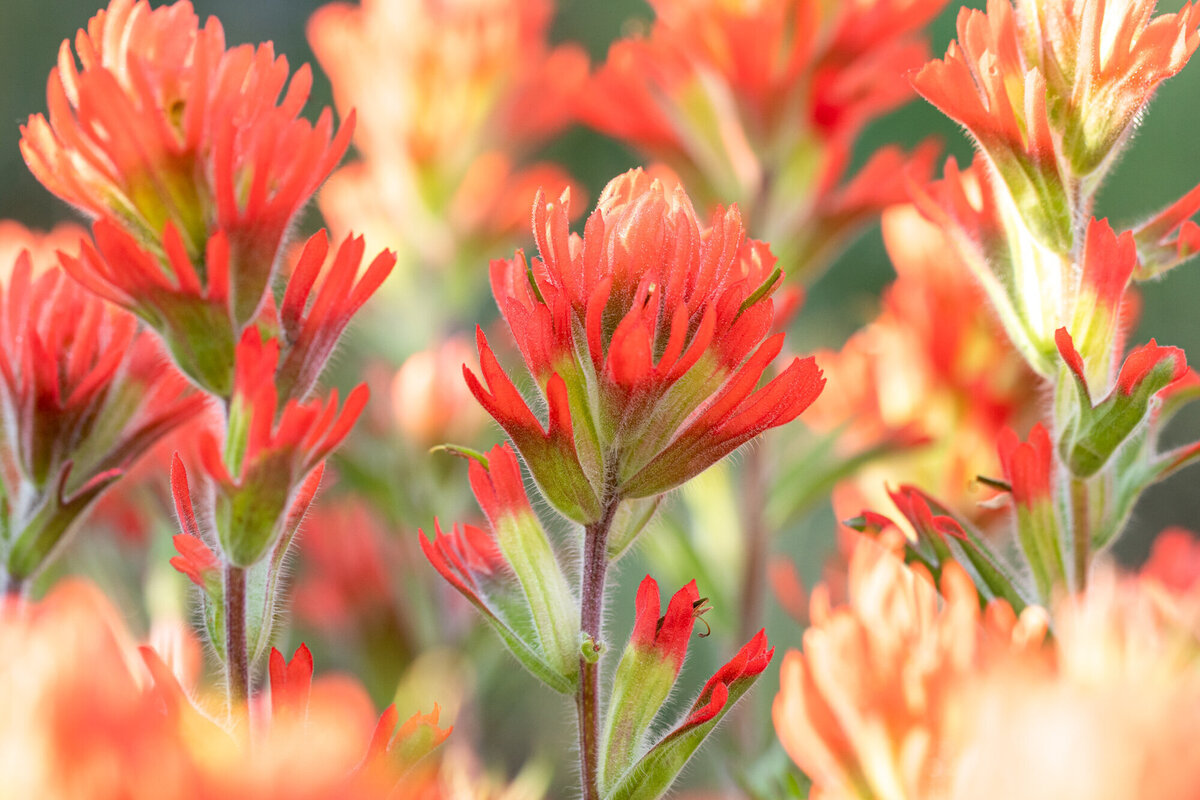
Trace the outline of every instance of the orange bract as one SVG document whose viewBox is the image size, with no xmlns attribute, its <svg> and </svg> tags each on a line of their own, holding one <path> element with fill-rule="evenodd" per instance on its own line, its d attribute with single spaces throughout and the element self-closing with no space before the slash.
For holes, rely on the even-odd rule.
<svg viewBox="0 0 1200 800">
<path fill-rule="evenodd" d="M 884 241 L 898 277 L 884 292 L 882 312 L 837 353 L 817 353 L 831 388 L 815 402 L 806 419 L 821 431 L 842 430 L 840 444 L 848 454 L 879 449 L 909 451 L 868 465 L 847 484 L 860 495 L 848 510 L 886 507 L 883 486 L 909 482 L 923 486 L 957 510 L 981 521 L 988 512 L 976 505 L 980 495 L 970 486 L 977 475 L 995 476 L 1000 468 L 995 456 L 995 439 L 1005 425 L 1021 425 L 1036 412 L 1038 401 L 1035 380 L 987 307 L 986 299 L 944 232 L 922 219 L 911 206 L 890 208 L 883 216 Z"/>
<path fill-rule="evenodd" d="M 370 701 L 361 687 L 347 678 L 312 678 L 312 662 L 303 646 L 289 665 L 277 652 L 272 653 L 270 707 L 237 710 L 230 730 L 208 717 L 192 702 L 186 670 L 176 672 L 150 647 L 137 648 L 114 608 L 94 586 L 64 581 L 42 602 L 31 605 L 5 598 L 0 613 L 0 672 L 6 676 L 0 688 L 0 742 L 6 755 L 6 791 L 18 796 L 61 798 L 126 797 L 202 798 L 228 796 L 322 800 L 333 797 L 382 798 L 399 796 L 435 799 L 444 796 L 436 773 L 396 786 L 415 758 L 437 744 L 448 732 L 432 727 L 437 715 L 417 715 L 392 736 L 397 717 L 392 709 L 377 723 Z M 362 768 L 374 730 L 376 740 L 392 745 Z M 256 736 L 253 750 L 243 740 L 253 716 Z"/>
<path fill-rule="evenodd" d="M 969 576 L 954 563 L 944 569 L 940 586 L 943 602 L 928 575 L 909 568 L 879 544 L 861 538 L 850 560 L 849 605 L 832 608 L 822 586 L 814 592 L 811 607 L 812 626 L 805 634 L 803 652 L 791 651 L 785 657 L 773 715 L 778 735 L 789 754 L 812 779 L 822 798 L 881 797 L 896 798 L 945 797 L 945 766 L 958 752 L 957 727 L 962 706 L 961 685 L 987 662 L 993 649 L 1024 648 L 1046 630 L 1044 617 L 1030 609 L 1015 623 L 1002 603 L 984 617 Z"/>
</svg>

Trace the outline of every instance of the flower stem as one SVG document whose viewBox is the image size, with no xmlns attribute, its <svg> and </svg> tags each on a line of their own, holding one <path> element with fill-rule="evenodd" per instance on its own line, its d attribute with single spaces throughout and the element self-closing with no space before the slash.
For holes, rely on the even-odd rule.
<svg viewBox="0 0 1200 800">
<path fill-rule="evenodd" d="M 1090 554 L 1091 535 L 1088 485 L 1085 479 L 1072 478 L 1070 488 L 1071 510 L 1072 508 L 1071 521 L 1073 534 L 1074 582 L 1075 591 L 1081 592 L 1086 589 L 1087 577 Z"/>
<path fill-rule="evenodd" d="M 585 637 L 590 639 L 596 649 L 593 659 L 581 656 L 579 686 L 577 695 L 580 771 L 584 800 L 600 800 L 599 751 L 600 721 L 600 682 L 601 626 L 604 601 L 606 572 L 608 564 L 607 539 L 619 504 L 618 500 L 609 499 L 604 505 L 601 518 L 585 527 L 584 560 L 582 579 L 580 628 Z"/>
<path fill-rule="evenodd" d="M 225 621 L 225 642 L 227 693 L 230 713 L 249 698 L 249 663 L 247 647 L 246 614 L 246 569 L 228 563 L 225 568 L 225 595 L 224 599 Z"/>
</svg>

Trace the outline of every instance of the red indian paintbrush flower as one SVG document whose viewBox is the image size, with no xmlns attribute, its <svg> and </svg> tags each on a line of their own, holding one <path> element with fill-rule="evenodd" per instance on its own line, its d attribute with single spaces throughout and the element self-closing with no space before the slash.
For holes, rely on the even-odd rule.
<svg viewBox="0 0 1200 800">
<path fill-rule="evenodd" d="M 1076 388 L 1078 402 L 1061 437 L 1060 448 L 1067 466 L 1078 476 L 1087 477 L 1096 473 L 1143 422 L 1156 416 L 1160 393 L 1189 376 L 1185 353 L 1180 348 L 1159 346 L 1154 339 L 1130 352 L 1122 365 L 1112 388 L 1102 400 L 1095 401 L 1087 362 L 1076 348 L 1067 328 L 1060 328 L 1054 336 L 1059 353 Z M 1129 469 L 1127 477 L 1132 478 L 1137 470 Z"/>
<path fill-rule="evenodd" d="M 1014 431 L 1006 428 L 998 437 L 997 448 L 1005 479 L 1009 485 L 1015 507 L 1014 522 L 1017 537 L 1041 597 L 1050 598 L 1055 590 L 1065 585 L 1066 569 L 1061 541 L 1063 537 L 1053 492 L 1057 467 L 1052 441 L 1046 429 L 1039 423 L 1033 427 L 1026 442 L 1021 442 Z"/>
<path fill-rule="evenodd" d="M 933 60 L 912 77 L 916 89 L 943 112 L 966 127 L 992 163 L 1031 231 L 1053 251 L 1064 253 L 1072 248 L 1074 216 L 1089 209 L 1077 206 L 1083 178 L 1096 185 L 1133 129 L 1136 118 L 1160 83 L 1180 70 L 1199 44 L 1200 8 L 1187 3 L 1181 11 L 1152 19 L 1154 0 L 1140 0 L 1114 5 L 1095 0 L 1086 2 L 1017 0 L 989 0 L 986 11 L 961 8 L 958 19 L 958 41 L 951 44 L 943 60 Z"/>
<path fill-rule="evenodd" d="M 492 263 L 492 284 L 497 302 L 548 405 L 548 426 L 543 427 L 501 368 L 481 331 L 478 335 L 483 382 L 466 369 L 467 382 L 479 401 L 510 435 L 546 497 L 568 517 L 584 523 L 597 519 L 602 502 L 654 496 L 677 486 L 764 431 L 794 419 L 816 398 L 825 383 L 813 359 L 796 359 L 764 387 L 755 387 L 782 347 L 783 333 L 768 336 L 775 314 L 770 295 L 783 278 L 765 244 L 747 240 L 737 208 L 715 211 L 711 227 L 702 230 L 683 189 L 669 192 L 638 169 L 617 178 L 606 187 L 580 238 L 568 232 L 569 193 L 555 203 L 540 198 L 534 209 L 534 232 L 542 258 L 528 262 L 523 254 Z"/>
<path fill-rule="evenodd" d="M 157 241 L 169 220 L 180 233 L 190 257 L 199 259 L 216 227 L 228 237 L 233 266 L 231 287 L 237 319 L 245 323 L 259 306 L 281 239 L 292 217 L 341 158 L 353 129 L 348 123 L 334 136 L 330 111 L 324 111 L 315 126 L 299 116 L 313 82 L 308 67 L 302 67 L 289 82 L 287 58 L 275 56 L 272 44 L 226 48 L 223 27 L 211 16 L 202 28 L 188 1 L 154 9 L 144 0 L 114 0 L 77 34 L 74 54 L 65 40 L 48 84 L 49 118 L 33 115 L 22 131 L 21 149 L 34 175 L 56 194 L 94 216 L 115 218 L 142 241 Z"/>
<path fill-rule="evenodd" d="M 206 399 L 188 391 L 187 383 L 167 362 L 153 334 L 138 331 L 136 318 L 93 297 L 52 266 L 34 279 L 32 261 L 26 251 L 0 286 L 0 405 L 4 444 L 0 473 L 5 498 L 2 573 L 18 584 L 30 578 L 58 547 L 90 504 L 162 435 L 200 410 Z"/>
<path fill-rule="evenodd" d="M 288 401 L 281 411 L 274 376 L 280 348 L 276 339 L 263 342 L 257 329 L 249 329 L 238 349 L 238 370 L 229 415 L 229 429 L 234 432 L 223 451 L 215 434 L 209 430 L 199 443 L 203 467 L 218 488 L 214 519 L 223 554 L 230 563 L 245 567 L 253 565 L 284 536 L 300 497 L 311 500 L 322 462 L 348 435 L 368 399 L 365 383 L 351 391 L 339 412 L 337 390 L 333 390 L 328 400 Z"/>
<path fill-rule="evenodd" d="M 242 330 L 257 315 L 275 273 L 287 230 L 295 215 L 344 154 L 353 126 L 347 123 L 335 136 L 330 111 L 324 111 L 315 125 L 300 117 L 312 83 L 309 69 L 301 68 L 289 82 L 287 60 L 275 55 L 271 44 L 226 49 L 222 25 L 212 17 L 202 28 L 188 1 L 152 10 L 146 1 L 114 0 L 77 35 L 74 54 L 66 41 L 48 85 L 49 119 L 36 114 L 22 130 L 22 151 L 33 174 L 57 195 L 97 218 L 98 248 L 67 264 L 70 272 L 92 289 L 137 313 L 163 335 L 186 374 L 210 392 L 228 397 L 231 356 Z"/>
</svg>

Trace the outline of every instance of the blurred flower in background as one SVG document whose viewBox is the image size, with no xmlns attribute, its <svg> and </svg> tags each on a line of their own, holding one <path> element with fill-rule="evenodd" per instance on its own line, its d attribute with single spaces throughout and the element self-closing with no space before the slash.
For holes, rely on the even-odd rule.
<svg viewBox="0 0 1200 800">
<path fill-rule="evenodd" d="M 575 45 L 548 46 L 546 36 L 554 6 L 546 0 L 366 0 L 361 6 L 337 3 L 320 8 L 309 22 L 309 37 L 318 59 L 333 84 L 335 102 L 343 114 L 357 108 L 359 125 L 354 141 L 361 159 L 339 169 L 320 194 L 320 208 L 336 232 L 364 231 L 372 247 L 396 248 L 404 265 L 430 270 L 442 280 L 477 282 L 486 259 L 524 237 L 534 195 L 540 186 L 558 188 L 571 182 L 564 168 L 534 159 L 537 148 L 572 122 L 573 99 L 586 78 L 586 56 Z"/>
</svg>

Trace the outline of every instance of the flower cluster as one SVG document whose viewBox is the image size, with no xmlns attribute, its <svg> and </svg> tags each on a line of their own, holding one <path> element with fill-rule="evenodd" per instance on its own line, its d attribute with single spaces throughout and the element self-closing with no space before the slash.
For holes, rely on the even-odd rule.
<svg viewBox="0 0 1200 800">
<path fill-rule="evenodd" d="M 482 381 L 467 372 L 468 382 L 480 402 L 513 439 L 547 499 L 565 515 L 583 524 L 599 520 L 605 503 L 656 496 L 684 482 L 763 431 L 792 420 L 813 402 L 825 384 L 813 358 L 795 359 L 764 387 L 756 388 L 761 377 L 782 348 L 783 333 L 769 335 L 775 315 L 771 295 L 783 278 L 766 245 L 746 238 L 738 208 L 714 211 L 709 228 L 700 228 L 695 211 L 681 188 L 671 192 L 638 169 L 609 183 L 579 238 L 568 233 L 570 194 L 553 203 L 540 197 L 534 208 L 534 231 L 541 257 L 529 261 L 521 251 L 513 259 L 492 262 L 492 285 L 499 306 L 548 405 L 548 425 L 542 426 L 499 365 L 482 331 L 479 336 Z"/>
<path fill-rule="evenodd" d="M 847 182 L 845 178 L 855 143 L 865 124 L 907 102 L 912 96 L 902 77 L 923 62 L 927 48 L 920 29 L 942 9 L 945 0 L 883 0 L 834 4 L 805 0 L 739 1 L 735 2 L 658 0 L 651 2 L 656 18 L 648 34 L 619 40 L 611 48 L 606 62 L 594 73 L 579 114 L 591 125 L 638 148 L 646 157 L 665 163 L 706 206 L 737 201 L 756 223 L 755 234 L 768 241 L 799 275 L 814 276 L 825 268 L 848 238 L 885 206 L 905 199 L 904 170 L 928 174 L 936 150 L 928 146 L 909 156 L 895 146 L 882 149 Z"/>
<path fill-rule="evenodd" d="M 10 591 L 19 591 L 63 545 L 85 511 L 160 437 L 203 408 L 205 402 L 168 363 L 154 335 L 138 329 L 136 318 L 87 293 L 52 263 L 34 263 L 29 250 L 23 250 L 0 284 L 0 416 L 4 446 L 0 454 L 0 486 L 3 492 L 0 575 Z"/>
</svg>

